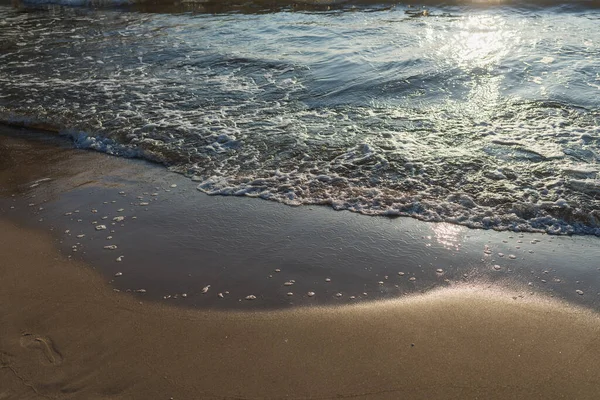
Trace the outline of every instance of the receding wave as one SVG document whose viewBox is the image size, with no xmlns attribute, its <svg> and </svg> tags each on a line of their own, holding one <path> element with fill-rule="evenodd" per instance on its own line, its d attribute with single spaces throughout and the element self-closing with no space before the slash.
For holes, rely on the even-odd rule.
<svg viewBox="0 0 600 400">
<path fill-rule="evenodd" d="M 408 6 L 378 12 L 238 14 L 154 14 L 80 8 L 63 8 L 26 12 L 0 5 L 0 121 L 53 130 L 72 138 L 76 146 L 128 157 L 141 157 L 162 163 L 198 182 L 198 190 L 213 195 L 252 196 L 293 205 L 320 204 L 370 215 L 409 216 L 429 221 L 446 221 L 471 227 L 600 235 L 600 32 L 597 28 L 598 11 L 564 13 L 554 10 L 513 12 L 503 8 L 467 10 L 436 8 L 425 18 L 413 18 Z"/>
</svg>

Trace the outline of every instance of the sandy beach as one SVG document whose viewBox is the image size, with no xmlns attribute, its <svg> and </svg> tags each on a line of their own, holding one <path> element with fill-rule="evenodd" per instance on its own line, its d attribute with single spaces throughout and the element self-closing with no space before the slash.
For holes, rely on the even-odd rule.
<svg viewBox="0 0 600 400">
<path fill-rule="evenodd" d="M 469 400 L 600 400 L 600 0 L 429 0 L 418 3 L 383 0 L 215 0 L 0 0 L 0 400 L 385 400 Z"/>
<path fill-rule="evenodd" d="M 351 214 L 341 226 L 336 212 L 325 208 L 292 208 L 255 199 L 211 197 L 184 188 L 187 179 L 151 165 L 70 149 L 67 143 L 33 135 L 35 141 L 23 141 L 7 131 L 2 137 L 2 218 L 0 222 L 0 399 L 280 399 L 356 398 L 361 399 L 445 399 L 596 398 L 600 385 L 600 320 L 596 311 L 596 275 L 591 252 L 597 238 L 562 238 L 460 229 L 452 234 L 437 228 L 441 236 L 428 241 L 424 222 L 403 219 L 385 220 Z M 337 248 L 313 233 L 325 226 L 346 236 L 337 239 Z M 498 257 L 499 247 L 511 245 L 516 258 Z M 143 195 L 147 185 L 161 188 L 159 196 Z M 200 198 L 184 217 L 177 213 L 191 202 Z M 113 221 L 121 206 L 126 220 Z M 381 233 L 383 223 L 394 239 Z M 243 300 L 248 294 L 256 294 L 256 301 Z M 115 243 L 115 252 L 103 247 Z M 231 296 L 216 296 L 227 289 Z M 402 273 L 396 274 L 403 256 Z M 365 247 L 356 238 L 372 243 Z M 557 248 L 559 255 L 546 254 Z M 107 224 L 106 231 L 94 227 Z"/>
<path fill-rule="evenodd" d="M 264 312 L 203 312 L 141 302 L 129 296 L 112 292 L 88 266 L 58 256 L 49 238 L 3 221 L 1 247 L 2 255 L 0 303 L 1 399 L 53 398 L 62 399 L 198 399 L 311 398 L 420 399 L 595 398 L 600 384 L 598 369 L 600 322 L 595 314 L 552 301 L 529 300 L 517 303 L 503 291 L 466 289 L 443 290 L 402 300 L 332 308 L 305 308 L 294 311 Z"/>
</svg>

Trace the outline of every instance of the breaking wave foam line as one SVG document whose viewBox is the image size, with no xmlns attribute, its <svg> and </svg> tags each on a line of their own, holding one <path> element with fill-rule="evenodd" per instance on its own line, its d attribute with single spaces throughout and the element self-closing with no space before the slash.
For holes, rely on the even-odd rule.
<svg viewBox="0 0 600 400">
<path fill-rule="evenodd" d="M 265 178 L 250 177 L 233 180 L 217 176 L 212 176 L 205 180 L 193 179 L 199 181 L 198 190 L 210 195 L 247 196 L 280 202 L 291 206 L 310 205 L 327 205 L 336 210 L 346 210 L 366 215 L 397 217 L 410 217 L 429 222 L 448 222 L 476 229 L 492 229 L 502 231 L 507 230 L 519 232 L 544 232 L 550 234 L 586 234 L 600 236 L 600 212 L 596 211 L 582 215 L 577 215 L 578 210 L 573 208 L 563 198 L 553 202 L 517 204 L 501 213 L 496 208 L 477 205 L 467 194 L 452 194 L 442 201 L 438 199 L 428 199 L 418 194 L 398 194 L 384 188 L 354 186 L 352 180 L 334 175 L 313 175 L 309 173 L 285 173 L 278 171 L 272 171 L 272 176 Z M 550 208 L 570 219 L 579 218 L 584 221 L 576 221 L 569 223 L 546 213 Z M 525 213 L 537 215 L 529 220 L 518 215 Z M 304 192 L 301 196 L 296 195 L 297 191 Z"/>
<path fill-rule="evenodd" d="M 447 222 L 475 229 L 492 229 L 501 231 L 530 232 L 544 232 L 550 234 L 583 234 L 600 236 L 600 210 L 583 213 L 563 199 L 552 202 L 528 203 L 514 203 L 511 208 L 499 209 L 495 207 L 478 205 L 468 194 L 454 193 L 443 200 L 431 198 L 419 193 L 400 193 L 392 189 L 366 186 L 357 180 L 332 173 L 313 174 L 308 172 L 261 171 L 260 176 L 241 176 L 233 177 L 213 175 L 207 177 L 190 174 L 184 166 L 173 166 L 170 170 L 186 175 L 198 183 L 197 189 L 207 195 L 244 196 L 279 202 L 290 206 L 313 205 L 329 206 L 336 210 L 345 210 L 371 216 L 410 217 L 429 222 Z M 169 166 L 169 160 L 158 151 L 120 143 L 112 139 L 91 135 L 84 132 L 61 128 L 43 121 L 17 117 L 0 119 L 2 124 L 52 132 L 70 139 L 76 148 L 92 150 L 126 158 L 139 158 Z M 552 210 L 554 214 L 562 214 L 565 218 L 558 218 L 549 214 L 547 210 Z M 587 182 L 577 180 L 582 186 Z M 534 216 L 527 219 L 523 215 Z"/>
</svg>

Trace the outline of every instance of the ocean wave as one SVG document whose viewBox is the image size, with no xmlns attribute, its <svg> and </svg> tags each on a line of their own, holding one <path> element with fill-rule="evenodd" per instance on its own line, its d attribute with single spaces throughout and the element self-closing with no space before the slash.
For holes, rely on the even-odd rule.
<svg viewBox="0 0 600 400">
<path fill-rule="evenodd" d="M 138 157 L 161 163 L 199 183 L 198 190 L 213 195 L 251 196 L 293 205 L 320 204 L 370 215 L 409 216 L 429 221 L 445 221 L 477 228 L 569 234 L 600 234 L 600 105 L 597 97 L 600 34 L 586 13 L 486 11 L 459 13 L 453 18 L 415 20 L 400 10 L 383 13 L 285 13 L 262 15 L 179 15 L 62 8 L 47 12 L 26 13 L 0 7 L 0 42 L 4 49 L 0 65 L 0 120 L 60 133 L 71 138 L 76 146 L 125 157 Z"/>
<path fill-rule="evenodd" d="M 197 189 L 209 195 L 246 196 L 279 202 L 290 206 L 317 205 L 329 206 L 336 210 L 345 210 L 373 216 L 410 217 L 429 222 L 447 222 L 478 229 L 509 230 L 519 232 L 544 232 L 550 234 L 583 234 L 600 236 L 600 209 L 596 206 L 587 207 L 573 197 L 574 192 L 593 199 L 600 195 L 600 168 L 564 168 L 564 178 L 549 178 L 536 188 L 511 189 L 513 193 L 510 197 L 481 187 L 477 188 L 477 193 L 457 190 L 453 192 L 441 187 L 427 187 L 421 177 L 406 178 L 393 183 L 379 181 L 373 183 L 335 171 L 367 164 L 378 168 L 387 164 L 386 158 L 377 154 L 377 150 L 366 144 L 360 145 L 338 158 L 337 168 L 334 162 L 329 168 L 315 172 L 305 171 L 260 170 L 253 173 L 246 172 L 236 175 L 213 175 L 203 173 L 206 169 L 173 160 L 158 141 L 147 141 L 136 145 L 119 143 L 114 140 L 70 129 L 62 129 L 50 123 L 15 116 L 0 122 L 5 124 L 57 133 L 70 139 L 76 148 L 87 149 L 128 158 L 140 158 L 166 165 L 174 172 L 182 173 L 198 183 Z M 507 180 L 506 174 L 515 173 L 499 169 L 486 176 L 492 181 Z M 556 193 L 563 193 L 565 198 L 549 195 L 549 189 Z M 410 162 L 403 168 L 413 168 Z M 221 138 L 225 144 L 229 138 Z"/>
<path fill-rule="evenodd" d="M 26 6 L 55 5 L 94 7 L 113 7 L 132 6 L 151 11 L 162 12 L 191 10 L 199 12 L 246 12 L 271 10 L 275 11 L 289 7 L 308 10 L 330 10 L 330 9 L 380 6 L 387 7 L 393 6 L 407 9 L 407 14 L 417 17 L 430 15 L 428 11 L 423 11 L 429 7 L 449 7 L 453 6 L 466 7 L 544 7 L 558 7 L 582 9 L 588 8 L 592 9 L 600 8 L 600 0 L 421 0 L 417 2 L 406 3 L 395 0 L 253 0 L 249 1 L 237 0 L 18 0 L 17 3 Z"/>
</svg>

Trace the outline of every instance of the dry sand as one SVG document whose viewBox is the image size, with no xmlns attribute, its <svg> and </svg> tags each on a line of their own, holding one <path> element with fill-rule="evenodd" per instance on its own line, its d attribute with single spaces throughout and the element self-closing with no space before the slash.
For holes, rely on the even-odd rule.
<svg viewBox="0 0 600 400">
<path fill-rule="evenodd" d="M 482 289 L 448 289 L 400 300 L 331 308 L 302 308 L 295 311 L 259 312 L 214 312 L 178 309 L 164 305 L 140 303 L 134 296 L 114 293 L 90 267 L 64 258 L 57 253 L 50 237 L 0 220 L 0 285 L 0 399 L 222 399 L 303 398 L 430 399 L 597 398 L 600 387 L 600 322 L 594 313 L 548 300 L 512 300 L 509 293 Z"/>
</svg>

